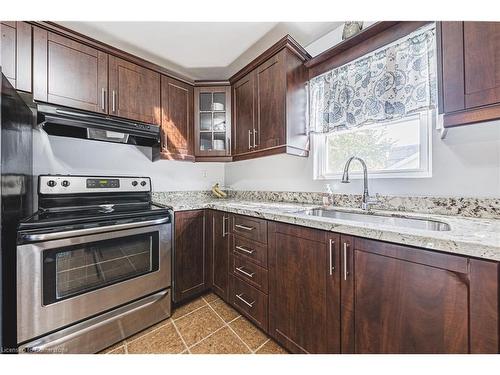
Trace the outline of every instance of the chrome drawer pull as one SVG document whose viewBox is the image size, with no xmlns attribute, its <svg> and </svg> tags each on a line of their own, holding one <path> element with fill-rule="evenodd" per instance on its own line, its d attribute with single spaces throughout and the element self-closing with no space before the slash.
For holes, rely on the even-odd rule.
<svg viewBox="0 0 500 375">
<path fill-rule="evenodd" d="M 244 294 L 245 293 L 240 293 L 242 294 L 236 295 L 236 299 L 237 298 L 243 302 L 244 303 L 251 308 L 253 308 L 254 302 L 255 304 L 255 300 L 251 302 L 249 302 L 242 297 Z"/>
<path fill-rule="evenodd" d="M 250 273 L 245 271 L 243 266 L 239 267 L 237 267 L 236 270 L 245 275 L 251 278 L 253 278 L 254 274 L 255 274 L 254 272 L 250 272 Z"/>
<path fill-rule="evenodd" d="M 249 231 L 251 231 L 255 229 L 254 227 L 250 227 L 238 224 L 237 224 L 234 226 L 240 229 L 243 229 Z"/>
<path fill-rule="evenodd" d="M 241 246 L 236 246 L 236 250 L 237 249 L 244 252 L 250 254 L 252 254 L 256 251 L 252 249 L 253 250 L 249 250 Z"/>
</svg>

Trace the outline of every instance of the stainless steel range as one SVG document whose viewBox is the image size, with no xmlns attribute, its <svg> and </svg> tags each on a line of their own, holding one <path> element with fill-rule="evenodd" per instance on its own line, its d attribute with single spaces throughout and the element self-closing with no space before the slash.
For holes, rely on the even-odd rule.
<svg viewBox="0 0 500 375">
<path fill-rule="evenodd" d="M 151 183 L 148 177 L 118 177 L 41 175 L 38 182 L 38 211 L 19 225 L 17 253 L 17 341 L 21 352 L 94 353 L 169 316 L 171 311 L 171 211 L 151 203 Z"/>
</svg>

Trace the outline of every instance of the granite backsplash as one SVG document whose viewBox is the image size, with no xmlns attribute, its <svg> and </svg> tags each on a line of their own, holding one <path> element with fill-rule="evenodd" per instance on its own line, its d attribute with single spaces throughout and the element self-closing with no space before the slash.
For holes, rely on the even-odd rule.
<svg viewBox="0 0 500 375">
<path fill-rule="evenodd" d="M 374 208 L 382 210 L 412 212 L 430 214 L 458 216 L 491 219 L 500 219 L 500 198 L 479 198 L 457 197 L 429 197 L 421 196 L 413 197 L 381 195 L 377 195 L 378 203 Z M 290 192 L 268 191 L 236 191 L 228 190 L 228 199 L 247 201 L 283 202 L 313 204 L 322 205 L 324 197 L 328 197 L 327 193 L 311 192 Z M 174 191 L 172 192 L 156 192 L 152 194 L 165 200 L 182 200 L 187 198 L 204 200 L 215 199 L 210 191 Z M 332 205 L 344 207 L 359 208 L 362 199 L 362 195 L 332 194 Z"/>
</svg>

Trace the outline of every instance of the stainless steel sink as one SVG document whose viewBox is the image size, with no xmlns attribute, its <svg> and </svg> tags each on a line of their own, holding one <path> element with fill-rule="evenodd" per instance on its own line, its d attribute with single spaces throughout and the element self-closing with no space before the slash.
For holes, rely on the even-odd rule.
<svg viewBox="0 0 500 375">
<path fill-rule="evenodd" d="M 438 221 L 416 218 L 409 218 L 394 216 L 386 216 L 368 213 L 360 213 L 340 211 L 331 209 L 318 208 L 297 212 L 301 214 L 312 216 L 360 222 L 378 224 L 389 226 L 411 228 L 432 231 L 450 231 L 450 226 L 446 223 Z"/>
</svg>

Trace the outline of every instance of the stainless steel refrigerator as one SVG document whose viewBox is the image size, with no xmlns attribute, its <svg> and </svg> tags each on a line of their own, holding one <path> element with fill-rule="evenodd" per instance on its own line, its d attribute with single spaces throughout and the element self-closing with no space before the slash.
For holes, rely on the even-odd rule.
<svg viewBox="0 0 500 375">
<path fill-rule="evenodd" d="M 33 115 L 31 111 L 3 74 L 1 74 L 2 83 L 1 87 L 0 142 L 0 152 L 1 156 L 0 169 L 0 184 L 1 188 L 0 201 L 0 237 L 1 241 L 0 256 L 0 288 L 1 294 L 0 305 L 1 309 L 0 320 L 0 352 L 7 353 L 16 351 L 16 241 L 17 227 L 20 219 L 29 216 L 32 212 L 32 176 L 33 172 L 32 161 L 32 143 Z"/>
</svg>

